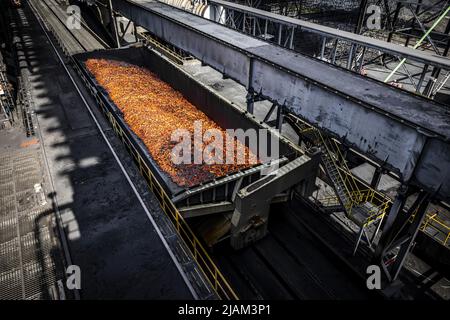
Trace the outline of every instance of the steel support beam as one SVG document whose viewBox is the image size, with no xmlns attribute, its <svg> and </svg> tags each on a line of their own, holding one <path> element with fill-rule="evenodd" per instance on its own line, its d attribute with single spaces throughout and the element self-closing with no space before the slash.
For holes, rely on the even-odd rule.
<svg viewBox="0 0 450 320">
<path fill-rule="evenodd" d="M 378 187 L 383 173 L 383 169 L 380 167 L 376 167 L 372 178 L 371 180 L 370 187 L 376 190 L 378 190 Z"/>
<path fill-rule="evenodd" d="M 202 216 L 233 211 L 234 209 L 234 203 L 227 201 L 222 201 L 224 202 L 219 202 L 203 204 L 193 205 L 195 206 L 183 207 L 178 209 L 181 214 L 184 218 L 189 218 Z"/>
<path fill-rule="evenodd" d="M 356 34 L 360 34 L 362 30 L 364 21 L 365 21 L 365 17 L 367 6 L 368 1 L 366 0 L 361 0 L 360 6 L 359 8 L 357 26 L 356 24 L 355 32 Z"/>
<path fill-rule="evenodd" d="M 376 252 L 375 261 L 381 265 L 389 282 L 396 280 L 407 256 L 410 251 L 426 213 L 429 202 L 430 193 L 421 191 L 416 200 L 407 212 L 403 212 L 401 216 L 397 217 L 394 222 L 391 217 L 392 223 L 386 231 L 386 224 Z M 402 204 L 399 202 L 394 203 L 390 213 L 394 210 L 398 212 L 398 203 L 403 207 L 404 200 Z M 392 263 L 385 263 L 390 260 L 390 255 L 396 255 Z M 389 221 L 390 216 L 387 217 Z"/>
<path fill-rule="evenodd" d="M 116 44 L 117 48 L 120 48 L 121 46 L 118 30 L 117 21 L 114 12 L 114 8 L 112 2 L 112 0 L 109 0 L 108 3 L 108 8 L 112 25 L 111 24 L 114 39 L 115 39 Z"/>
<path fill-rule="evenodd" d="M 267 232 L 267 226 L 272 199 L 278 194 L 289 189 L 296 185 L 300 194 L 306 197 L 311 195 L 314 190 L 316 177 L 319 169 L 320 154 L 318 153 L 311 157 L 304 155 L 296 159 L 266 176 L 240 190 L 235 199 L 235 209 L 232 217 L 231 236 L 231 245 L 236 249 L 242 248 L 264 237 Z"/>
<path fill-rule="evenodd" d="M 443 57 L 437 56 L 431 56 L 423 52 L 384 41 L 353 33 L 298 19 L 278 14 L 236 3 L 222 0 L 208 0 L 209 5 L 217 6 L 263 19 L 266 19 L 274 23 L 282 25 L 288 28 L 295 27 L 300 30 L 317 34 L 332 39 L 337 38 L 360 46 L 378 50 L 386 54 L 390 54 L 435 66 L 441 65 L 440 67 L 446 69 L 450 69 L 450 62 Z M 394 19 L 396 21 L 401 7 L 397 7 Z"/>
</svg>

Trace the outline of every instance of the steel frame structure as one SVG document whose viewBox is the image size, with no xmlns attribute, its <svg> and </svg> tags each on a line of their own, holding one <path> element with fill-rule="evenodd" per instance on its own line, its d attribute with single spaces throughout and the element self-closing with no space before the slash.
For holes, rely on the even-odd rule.
<svg viewBox="0 0 450 320">
<path fill-rule="evenodd" d="M 439 67 L 443 69 L 449 69 L 448 61 L 443 63 L 447 66 L 440 65 L 436 65 L 437 61 L 431 61 L 436 59 L 418 51 L 411 50 L 402 50 L 401 47 L 389 44 L 384 41 L 371 38 L 305 21 L 292 18 L 268 12 L 263 10 L 221 0 L 213 0 L 209 2 L 211 9 L 209 18 L 217 22 L 222 23 L 232 28 L 287 48 L 295 50 L 294 46 L 295 32 L 309 32 L 318 36 L 322 45 L 316 57 L 323 59 L 336 64 L 337 47 L 342 47 L 345 52 L 340 55 L 346 57 L 346 63 L 340 66 L 357 71 L 366 63 L 364 59 L 368 50 L 379 51 L 384 55 L 391 55 L 400 59 L 405 58 L 409 60 L 420 62 L 423 65 Z M 364 11 L 361 7 L 360 14 L 360 25 L 364 19 Z M 277 33 L 269 37 L 268 30 L 274 31 Z M 365 7 L 364 2 L 360 6 Z"/>
<path fill-rule="evenodd" d="M 159 2 L 150 0 L 145 1 L 113 0 L 114 8 L 121 14 L 164 40 L 189 53 L 247 88 L 248 113 L 252 115 L 255 99 L 265 99 L 274 102 L 269 114 L 277 110 L 277 127 L 281 127 L 284 111 L 290 111 L 335 137 L 345 145 L 350 146 L 371 158 L 384 168 L 398 174 L 405 189 L 409 184 L 422 189 L 427 196 L 426 204 L 429 198 L 447 200 L 450 193 L 450 155 L 448 114 L 444 107 L 433 102 L 322 62 L 298 54 L 267 42 L 226 27 L 203 18 Z M 431 56 L 403 47 L 352 34 L 352 42 L 382 48 L 385 52 L 394 53 L 441 68 L 449 68 L 450 62 L 443 57 Z M 406 198 L 401 192 L 394 201 L 385 223 L 377 257 L 383 261 L 390 242 L 383 239 L 391 237 Z M 351 36 L 347 33 L 293 19 L 305 28 L 309 27 L 327 37 L 331 34 L 342 39 Z M 400 248 L 399 270 L 420 226 L 418 222 L 411 232 L 410 242 L 406 249 Z M 387 274 L 390 281 L 396 277 L 394 270 L 394 276 Z"/>
<path fill-rule="evenodd" d="M 339 30 L 265 11 L 254 7 L 261 6 L 259 2 L 244 2 L 248 5 L 239 4 L 221 0 L 213 0 L 208 2 L 208 6 L 195 13 L 233 29 L 298 52 L 305 53 L 303 49 L 295 47 L 300 33 L 309 33 L 315 36 L 320 44 L 313 54 L 317 58 L 358 73 L 365 73 L 364 66 L 371 64 L 379 59 L 382 64 L 391 61 L 406 59 L 420 64 L 421 71 L 417 74 L 412 75 L 404 65 L 402 69 L 410 80 L 416 92 L 431 98 L 443 87 L 450 76 L 450 70 L 448 62 L 435 60 L 434 57 L 411 49 L 403 51 L 400 46 L 391 46 L 384 41 L 362 36 L 349 32 Z M 355 31 L 360 34 L 365 17 L 365 11 L 368 1 L 361 1 L 357 25 Z M 388 1 L 382 0 L 387 11 L 386 18 L 388 24 L 393 26 L 398 17 L 398 7 L 394 13 L 390 12 Z M 407 3 L 422 29 L 425 28 L 412 8 L 413 4 Z M 449 70 L 439 83 L 436 82 L 441 70 Z M 421 90 L 431 67 L 433 70 L 426 86 Z M 179 6 L 169 1 L 162 1 L 171 5 Z M 447 55 L 448 49 L 444 49 L 443 56 Z M 399 78 L 393 81 L 394 84 L 403 79 Z M 389 33 L 388 43 L 392 37 L 392 32 Z M 415 76 L 419 76 L 418 81 L 413 80 Z M 418 15 L 424 13 L 419 11 Z M 446 64 L 441 66 L 440 62 Z"/>
<path fill-rule="evenodd" d="M 263 122 L 267 122 L 273 112 L 277 110 L 276 120 L 271 122 L 280 130 L 283 123 L 283 114 L 287 111 L 292 111 L 302 117 L 335 136 L 347 146 L 355 147 L 355 143 L 350 142 L 348 134 L 340 135 L 335 132 L 333 128 L 324 128 L 323 124 L 305 116 L 300 112 L 302 108 L 298 109 L 293 105 L 291 101 L 287 101 L 286 97 L 290 93 L 284 92 L 284 100 L 279 97 L 277 90 L 273 90 L 271 95 L 264 91 L 264 87 L 255 90 L 254 80 L 255 66 L 263 60 L 274 68 L 268 72 L 273 75 L 273 71 L 294 73 L 294 77 L 289 79 L 303 78 L 308 83 L 323 88 L 323 83 L 303 76 L 299 69 L 293 70 L 285 65 L 281 65 L 265 57 L 258 56 L 258 51 L 246 50 L 252 46 L 240 46 L 244 41 L 237 41 L 232 34 L 226 34 L 225 39 L 216 37 L 214 33 L 209 33 L 210 36 L 205 36 L 205 30 L 209 27 L 205 23 L 190 16 L 183 16 L 190 22 L 185 24 L 182 19 L 177 21 L 176 11 L 168 12 L 167 8 L 162 9 L 156 1 L 132 1 L 121 0 L 117 1 L 119 9 L 114 8 L 122 15 L 142 26 L 169 43 L 194 55 L 204 63 L 209 64 L 223 73 L 224 77 L 230 77 L 246 86 L 248 92 L 247 99 L 247 113 L 252 114 L 254 110 L 254 102 L 259 100 L 270 99 L 273 103 Z M 421 225 L 421 221 L 408 228 L 410 236 L 406 248 L 402 245 L 407 242 L 390 242 L 385 239 L 393 236 L 400 214 L 403 209 L 406 197 L 401 192 L 394 202 L 388 216 L 389 218 L 383 229 L 382 239 L 377 249 L 376 260 L 383 265 L 389 282 L 396 278 L 405 258 L 413 244 L 415 236 Z M 429 128 L 422 126 L 415 127 L 419 134 L 425 134 L 425 138 L 415 139 L 415 144 L 421 145 L 420 150 L 412 150 L 419 153 L 413 159 L 414 163 L 410 178 L 405 180 L 404 173 L 400 172 L 401 179 L 404 184 L 404 189 L 410 182 L 426 189 L 423 194 L 427 195 L 426 204 L 431 196 L 443 200 L 442 185 L 430 185 L 433 181 L 433 177 L 426 177 L 427 168 L 420 168 L 420 164 L 427 157 L 434 157 L 433 152 L 441 148 L 430 141 L 438 137 L 434 134 L 429 132 Z M 435 67 L 448 69 L 449 65 L 448 60 L 433 56 L 429 56 L 410 49 L 384 43 L 365 37 L 360 37 L 354 41 L 362 41 L 361 50 L 374 49 L 389 54 L 393 52 L 399 56 L 409 58 L 424 64 L 428 67 L 428 63 Z M 339 41 L 348 41 L 349 33 L 312 24 L 313 32 L 304 27 L 299 29 L 315 33 L 322 37 L 322 52 L 325 51 L 328 36 L 334 36 L 333 63 L 336 63 L 336 48 Z M 240 33 L 245 33 L 263 40 L 271 40 L 257 35 L 261 30 L 257 31 L 256 22 L 258 18 L 253 20 L 253 25 L 245 24 L 245 14 L 242 18 Z M 373 157 L 373 153 L 368 155 L 382 165 L 378 173 L 393 169 L 392 162 L 388 155 L 384 158 Z M 280 46 L 289 44 L 288 48 L 294 49 L 288 41 L 294 38 L 296 28 L 292 27 L 285 34 L 281 33 L 284 41 L 276 42 Z M 336 95 L 338 101 L 348 102 L 353 100 L 351 96 L 331 87 L 332 95 Z M 193 40 L 194 43 L 187 44 L 173 33 L 174 29 L 174 24 L 187 30 L 180 29 L 187 40 Z M 231 63 L 238 63 L 237 69 L 222 62 L 225 61 L 219 52 L 222 49 L 226 49 L 226 53 L 231 55 Z M 387 257 L 394 251 L 397 257 L 394 268 L 386 265 Z M 205 52 L 203 48 L 198 47 L 202 40 L 206 40 L 213 52 Z M 152 12 L 153 22 L 138 13 L 142 9 Z M 449 151 L 447 145 L 438 156 L 445 158 Z M 136 11 L 132 10 L 128 11 L 130 7 L 124 10 L 125 4 L 134 6 L 138 2 Z M 223 8 L 219 12 L 219 21 L 215 15 L 216 22 L 224 24 L 220 19 L 224 13 Z M 429 182 L 418 181 L 417 175 L 421 171 L 425 171 L 419 174 Z M 256 48 L 265 46 L 258 42 L 257 46 L 255 41 L 250 43 Z M 347 68 L 354 69 L 355 65 L 351 61 Z M 361 69 L 364 59 L 363 55 L 358 65 Z M 146 4 L 156 4 L 149 11 Z M 368 101 L 359 100 L 359 105 L 363 106 Z M 381 175 L 374 175 L 375 185 Z M 405 124 L 401 116 L 395 120 Z M 370 107 L 370 101 L 368 105 L 371 110 L 376 113 L 376 108 Z M 356 42 L 355 46 L 357 51 L 360 45 Z M 405 132 L 409 134 L 407 130 L 400 129 L 399 132 Z M 279 82 L 289 81 L 288 77 Z M 389 112 L 381 112 L 389 117 Z M 376 49 L 379 44 L 383 50 Z M 363 149 L 358 149 L 364 153 L 368 152 Z M 290 59 L 298 55 L 289 55 Z M 448 142 L 448 135 L 443 139 Z M 322 28 L 328 29 L 324 34 Z M 199 30 L 202 25 L 205 29 Z M 213 1 L 223 3 L 226 1 Z M 431 144 L 433 151 L 429 150 Z M 426 167 L 430 166 L 425 161 Z M 443 163 L 443 168 L 448 164 Z M 424 157 L 425 152 L 429 153 Z M 444 175 L 449 174 L 445 171 Z"/>
<path fill-rule="evenodd" d="M 388 11 L 388 15 L 392 16 L 391 25 L 391 29 L 388 35 L 387 41 L 391 42 L 395 36 L 404 38 L 404 47 L 409 46 L 413 39 L 418 39 L 421 35 L 426 33 L 427 29 L 426 25 L 432 23 L 438 18 L 440 13 L 449 6 L 449 1 L 445 0 L 439 0 L 429 5 L 424 5 L 421 0 L 417 0 L 417 2 L 413 2 L 397 1 L 396 9 L 392 12 Z M 444 86 L 450 75 L 447 69 L 447 75 L 443 76 L 440 83 L 436 82 L 441 74 L 442 68 L 435 66 L 430 71 L 430 66 L 425 64 L 416 87 L 416 92 L 420 92 L 427 97 L 434 97 L 439 90 Z M 427 37 L 426 42 L 420 46 L 424 50 L 431 50 L 436 55 L 447 57 L 450 47 L 450 19 L 446 24 L 444 32 L 432 31 Z M 412 17 L 406 23 L 406 25 L 398 26 L 399 13 L 405 7 Z M 427 83 L 422 91 L 421 87 L 427 73 L 431 73 Z M 389 6 L 385 9 L 389 10 Z"/>
<path fill-rule="evenodd" d="M 183 11 L 175 9 L 169 11 L 167 5 L 154 1 L 136 1 L 114 0 L 114 7 L 122 14 L 165 40 L 190 53 L 229 77 L 246 86 L 250 93 L 255 93 L 298 115 L 337 137 L 342 141 L 379 162 L 385 163 L 386 168 L 397 173 L 405 184 L 414 183 L 431 191 L 439 189 L 437 197 L 448 198 L 450 187 L 447 177 L 450 173 L 450 146 L 447 141 L 449 134 L 447 130 L 448 123 L 445 109 L 441 106 L 364 77 L 359 77 L 316 60 L 305 57 L 242 34 Z M 424 54 L 388 43 L 398 51 L 410 53 L 416 57 Z M 450 64 L 447 60 L 441 57 L 432 57 L 444 65 Z M 379 132 L 390 132 L 380 137 Z M 358 127 L 357 123 L 364 124 L 362 129 Z M 351 124 L 347 115 L 352 115 Z M 441 164 L 437 169 L 436 163 Z"/>
<path fill-rule="evenodd" d="M 444 33 L 433 30 L 426 26 L 432 24 L 438 19 L 440 14 L 448 7 L 450 1 L 444 0 L 438 0 L 433 3 L 424 5 L 422 0 L 410 1 L 397 1 L 395 8 L 391 8 L 387 0 L 377 0 L 377 5 L 382 6 L 385 13 L 383 25 L 382 29 L 387 31 L 386 37 L 386 41 L 390 43 L 393 42 L 400 44 L 406 47 L 411 46 L 412 38 L 418 40 L 423 34 L 427 35 L 425 41 L 418 47 L 418 51 L 431 51 L 431 54 L 439 56 L 447 57 L 450 47 L 450 21 L 447 22 Z M 421 64 L 421 71 L 412 75 L 407 68 L 402 66 L 405 75 L 398 77 L 394 82 L 401 81 L 408 78 L 415 89 L 415 92 L 430 98 L 434 98 L 437 92 L 443 88 L 450 76 L 449 72 L 438 81 L 442 68 L 435 66 L 431 68 L 427 63 Z M 362 0 L 358 19 L 358 23 L 355 32 L 359 34 L 369 31 L 362 27 L 366 17 L 367 0 Z M 381 63 L 385 66 L 388 62 L 395 61 L 395 57 L 390 57 L 382 52 L 371 61 L 381 58 Z M 406 22 L 400 23 L 400 15 L 406 16 L 409 15 Z M 428 74 L 430 74 L 428 78 L 427 84 L 423 86 Z M 413 78 L 417 77 L 417 83 Z"/>
</svg>

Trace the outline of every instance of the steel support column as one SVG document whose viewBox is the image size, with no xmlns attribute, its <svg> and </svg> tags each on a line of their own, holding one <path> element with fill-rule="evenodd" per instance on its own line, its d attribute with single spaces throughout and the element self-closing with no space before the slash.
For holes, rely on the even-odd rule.
<svg viewBox="0 0 450 320">
<path fill-rule="evenodd" d="M 356 24 L 355 32 L 356 34 L 360 34 L 362 30 L 363 24 L 365 20 L 365 16 L 367 5 L 368 0 L 361 0 L 361 2 L 359 8 L 357 26 Z"/>
<path fill-rule="evenodd" d="M 251 114 L 255 113 L 254 112 L 254 95 L 252 91 L 249 91 L 246 96 L 247 112 L 249 112 Z"/>
<path fill-rule="evenodd" d="M 388 230 L 384 231 L 378 245 L 375 257 L 380 264 L 389 282 L 395 281 L 400 272 L 406 258 L 413 244 L 426 212 L 427 207 L 429 203 L 430 193 L 421 191 L 413 205 L 409 208 L 407 212 L 397 217 Z M 397 205 L 394 203 L 393 208 Z"/>
<path fill-rule="evenodd" d="M 112 2 L 112 0 L 109 0 L 108 3 L 108 8 L 110 15 L 112 25 L 111 25 L 114 38 L 115 38 L 117 48 L 120 48 L 121 46 L 120 40 L 118 32 L 118 28 L 116 19 Z"/>
<path fill-rule="evenodd" d="M 235 209 L 231 221 L 232 225 L 231 230 L 231 244 L 235 249 L 239 249 L 260 239 L 267 233 L 267 227 L 271 201 L 276 195 L 293 187 L 297 186 L 301 194 L 306 197 L 311 195 L 314 191 L 316 176 L 319 170 L 320 154 L 318 153 L 309 156 L 304 155 L 265 176 L 259 180 L 245 187 L 238 192 L 235 199 Z"/>
<path fill-rule="evenodd" d="M 283 105 L 278 105 L 277 113 L 276 124 L 276 130 L 277 128 L 280 132 L 282 131 L 283 117 L 284 116 L 283 111 L 284 108 Z"/>
<path fill-rule="evenodd" d="M 393 231 L 393 225 L 397 218 L 398 214 L 402 212 L 406 201 L 406 197 L 407 187 L 403 185 L 400 188 L 399 192 L 394 201 L 391 207 L 384 225 L 382 229 L 382 235 L 375 251 L 375 255 L 374 256 L 377 263 L 380 263 L 384 253 L 385 249 L 393 239 L 395 235 Z"/>
<path fill-rule="evenodd" d="M 376 167 L 370 184 L 371 188 L 375 189 L 376 191 L 378 188 L 378 186 L 381 179 L 383 173 L 383 169 L 380 167 Z"/>
<path fill-rule="evenodd" d="M 426 214 L 427 208 L 429 204 L 429 193 L 424 193 L 419 196 L 420 205 L 419 205 L 412 215 L 413 221 L 407 228 L 406 233 L 403 240 L 399 243 L 400 248 L 394 263 L 391 268 L 390 272 L 393 281 L 396 280 L 403 266 L 405 260 L 412 247 L 420 227 Z"/>
</svg>

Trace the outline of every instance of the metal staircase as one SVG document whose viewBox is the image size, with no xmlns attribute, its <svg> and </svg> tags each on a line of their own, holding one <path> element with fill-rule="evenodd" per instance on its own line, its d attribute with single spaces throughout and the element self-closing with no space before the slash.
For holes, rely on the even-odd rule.
<svg viewBox="0 0 450 320">
<path fill-rule="evenodd" d="M 372 248 L 384 218 L 390 208 L 392 201 L 389 197 L 357 181 L 348 167 L 344 157 L 340 150 L 340 145 L 336 141 L 322 134 L 318 129 L 294 115 L 287 113 L 284 118 L 301 138 L 299 144 L 305 144 L 305 149 L 320 148 L 322 152 L 321 163 L 328 180 L 323 182 L 334 191 L 322 187 L 323 193 L 317 192 L 315 199 L 319 205 L 328 212 L 345 212 L 345 215 L 359 227 L 359 233 L 354 250 L 355 254 L 364 235 L 368 245 Z M 450 212 L 431 208 L 424 219 L 420 230 L 444 245 L 450 248 Z"/>
<path fill-rule="evenodd" d="M 323 135 L 318 129 L 314 129 L 315 141 L 315 145 L 321 149 L 322 153 L 322 163 L 327 176 L 330 180 L 338 201 L 341 205 L 347 217 L 357 224 L 360 228 L 353 254 L 355 254 L 364 235 L 364 237 L 369 247 L 371 247 L 375 241 L 385 215 L 391 203 L 390 199 L 373 189 L 367 189 L 361 190 L 349 168 L 343 155 L 336 141 Z"/>
<path fill-rule="evenodd" d="M 344 212 L 347 218 L 355 224 L 355 232 L 359 232 L 353 254 L 355 254 L 363 236 L 369 247 L 372 247 L 376 238 L 382 222 L 392 202 L 391 199 L 379 192 L 369 187 L 357 182 L 346 162 L 345 157 L 340 150 L 340 146 L 337 141 L 324 135 L 318 129 L 293 115 L 289 114 L 284 117 L 287 121 L 301 137 L 301 141 L 305 144 L 307 149 L 314 147 L 322 150 L 321 163 L 324 171 L 329 180 L 326 184 L 333 188 L 334 194 L 325 193 L 316 199 L 325 210 L 331 212 Z"/>
<path fill-rule="evenodd" d="M 321 159 L 326 173 L 331 182 L 339 201 L 347 213 L 349 214 L 356 199 L 354 199 L 354 195 L 358 195 L 359 190 L 355 181 L 347 166 L 344 158 L 334 140 L 324 137 L 317 128 L 314 132 L 316 139 L 316 146 L 320 148 L 322 152 L 322 157 Z"/>
</svg>

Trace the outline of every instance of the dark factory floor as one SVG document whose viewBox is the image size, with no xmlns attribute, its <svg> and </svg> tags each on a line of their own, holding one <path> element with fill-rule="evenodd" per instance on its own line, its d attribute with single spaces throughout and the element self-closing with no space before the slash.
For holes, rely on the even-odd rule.
<svg viewBox="0 0 450 320">
<path fill-rule="evenodd" d="M 192 294 L 158 235 L 118 164 L 89 114 L 84 104 L 58 60 L 37 21 L 28 7 L 17 12 L 16 21 L 17 40 L 22 49 L 19 53 L 20 73 L 27 79 L 35 112 L 34 119 L 36 138 L 25 139 L 19 137 L 23 132 L 16 129 L 1 130 L 1 169 L 21 168 L 21 162 L 29 158 L 30 168 L 38 177 L 42 177 L 42 200 L 37 193 L 33 197 L 39 200 L 28 210 L 20 211 L 21 201 L 19 190 L 15 189 L 15 195 L 6 195 L 12 202 L 12 212 L 2 212 L 0 226 L 4 226 L 8 214 L 13 215 L 17 229 L 17 214 L 21 220 L 29 220 L 37 225 L 41 216 L 35 213 L 34 209 L 48 208 L 51 216 L 56 219 L 54 207 L 59 212 L 67 241 L 66 258 L 70 256 L 72 264 L 79 266 L 81 270 L 81 298 L 192 299 Z M 8 270 L 0 269 L 0 279 L 9 276 L 3 272 L 17 272 L 19 284 L 26 288 L 32 272 L 43 273 L 42 269 L 31 269 L 22 263 L 22 255 L 10 258 L 18 262 Z M 120 159 L 126 158 L 125 151 L 104 120 L 100 120 L 100 126 L 117 152 Z M 18 234 L 13 241 L 1 243 L 2 248 L 18 255 L 24 250 L 26 239 Z M 153 195 L 146 192 L 142 198 L 152 215 L 159 215 L 160 209 Z M 2 298 L 21 297 L 20 285 L 16 287 L 10 285 L 9 290 L 0 290 Z M 138 180 L 138 173 L 131 171 L 132 164 L 124 160 L 124 166 L 133 180 Z M 28 177 L 26 189 L 33 193 L 34 184 L 41 182 Z M 1 180 L 2 189 L 15 181 L 12 177 Z M 53 264 L 62 265 L 61 255 L 52 254 Z M 63 269 L 59 268 L 57 277 L 53 276 L 54 281 L 64 279 Z M 47 233 L 51 227 L 57 228 L 53 225 L 43 225 Z M 138 181 L 134 181 L 137 189 L 143 190 Z M 33 298 L 28 294 L 23 294 L 22 298 Z M 49 175 L 44 174 L 46 166 L 49 170 Z M 1 193 L 2 207 L 5 196 Z M 57 245 L 61 252 L 63 246 Z M 33 250 L 43 250 L 37 247 Z"/>
</svg>

